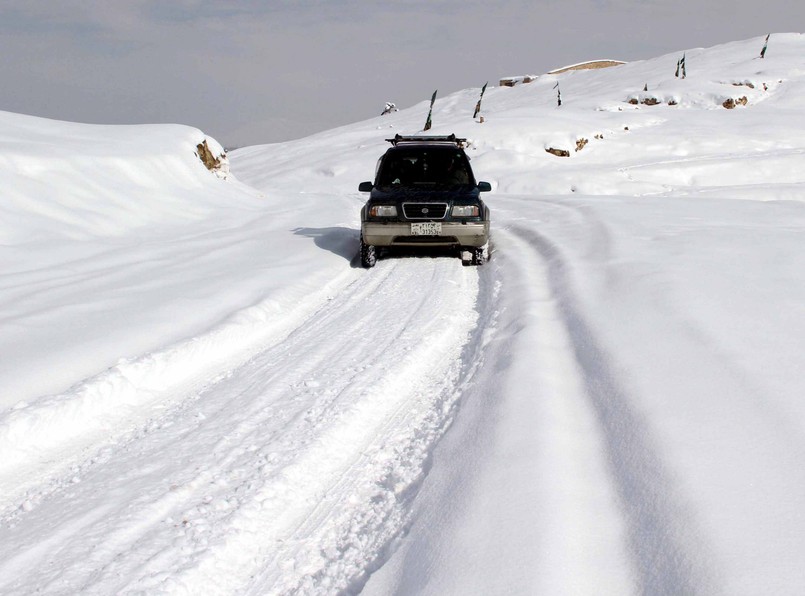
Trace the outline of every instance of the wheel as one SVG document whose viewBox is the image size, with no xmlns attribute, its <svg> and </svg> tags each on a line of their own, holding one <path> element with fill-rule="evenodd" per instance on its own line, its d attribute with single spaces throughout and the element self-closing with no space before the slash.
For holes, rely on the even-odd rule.
<svg viewBox="0 0 805 596">
<path fill-rule="evenodd" d="M 485 252 L 483 246 L 478 248 L 474 248 L 472 252 L 472 264 L 478 266 L 483 265 L 486 261 L 486 257 Z"/>
<path fill-rule="evenodd" d="M 375 246 L 365 244 L 361 237 L 361 246 L 360 250 L 361 260 L 361 265 L 365 268 L 369 268 L 373 267 L 376 263 L 377 258 Z"/>
</svg>

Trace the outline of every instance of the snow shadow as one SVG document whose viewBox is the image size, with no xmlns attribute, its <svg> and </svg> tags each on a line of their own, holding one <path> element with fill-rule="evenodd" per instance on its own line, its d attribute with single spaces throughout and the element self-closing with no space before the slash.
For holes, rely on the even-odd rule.
<svg viewBox="0 0 805 596">
<path fill-rule="evenodd" d="M 312 238 L 316 246 L 322 249 L 333 253 L 349 261 L 353 268 L 360 268 L 360 262 L 359 254 L 360 250 L 360 232 L 356 229 L 344 227 L 329 227 L 325 228 L 297 228 L 291 231 L 296 235 Z"/>
</svg>

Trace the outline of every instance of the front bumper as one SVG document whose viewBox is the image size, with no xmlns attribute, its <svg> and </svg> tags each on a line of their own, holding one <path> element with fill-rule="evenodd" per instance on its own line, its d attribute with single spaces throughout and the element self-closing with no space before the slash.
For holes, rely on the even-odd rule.
<svg viewBox="0 0 805 596">
<path fill-rule="evenodd" d="M 489 236 L 489 222 L 441 222 L 441 234 L 437 236 L 417 235 L 411 235 L 411 224 L 404 222 L 387 222 L 383 223 L 371 222 L 362 223 L 361 232 L 364 243 L 368 245 L 381 246 L 443 246 L 482 247 L 487 243 Z"/>
</svg>

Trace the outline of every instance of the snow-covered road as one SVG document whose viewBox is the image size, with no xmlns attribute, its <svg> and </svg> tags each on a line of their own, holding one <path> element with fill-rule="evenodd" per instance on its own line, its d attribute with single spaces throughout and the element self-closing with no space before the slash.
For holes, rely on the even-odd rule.
<svg viewBox="0 0 805 596">
<path fill-rule="evenodd" d="M 244 365 L 205 381 L 203 390 L 175 399 L 171 410 L 153 414 L 144 425 L 102 445 L 83 447 L 92 457 L 73 466 L 68 477 L 49 478 L 43 487 L 29 487 L 22 507 L 7 509 L 2 521 L 6 529 L 0 552 L 0 588 L 5 592 L 64 592 L 116 593 L 141 590 L 225 591 L 235 585 L 250 587 L 257 593 L 289 591 L 326 576 L 333 587 L 349 585 L 377 560 L 389 540 L 401 531 L 412 494 L 423 474 L 434 444 L 445 430 L 462 386 L 473 373 L 481 329 L 477 326 L 478 272 L 450 258 L 383 261 L 374 272 L 351 269 L 343 287 L 286 335 L 257 351 Z M 34 576 L 22 572 L 33 567 L 40 571 Z"/>
<path fill-rule="evenodd" d="M 625 197 L 563 199 L 498 196 L 493 271 L 501 287 L 500 312 L 473 387 L 465 393 L 455 424 L 433 455 L 436 461 L 451 463 L 433 468 L 415 505 L 409 535 L 401 540 L 391 560 L 369 580 L 365 594 L 524 593 L 688 594 L 790 592 L 790 587 L 805 582 L 796 560 L 805 547 L 800 527 L 805 441 L 792 409 L 801 353 L 776 326 L 802 326 L 786 295 L 768 296 L 764 304 L 754 292 L 766 293 L 772 278 L 784 278 L 791 289 L 801 283 L 788 262 L 767 263 L 767 270 L 745 265 L 767 251 L 790 254 L 797 241 L 772 224 L 778 216 L 751 202 L 732 204 L 725 221 L 723 200 L 682 200 L 672 208 L 644 198 L 639 203 Z M 741 262 L 733 254 L 705 248 L 725 228 L 744 235 Z M 650 252 L 659 237 L 669 243 L 661 267 Z M 805 231 L 802 209 L 793 206 L 788 224 Z M 762 315 L 768 335 L 756 335 L 756 322 Z M 785 355 L 772 363 L 769 353 Z M 712 210 L 722 217 L 701 217 Z M 722 313 L 708 311 L 712 302 Z"/>
<path fill-rule="evenodd" d="M 701 338 L 734 336 L 734 346 L 753 329 L 733 325 L 735 313 L 698 319 L 714 296 L 731 296 L 735 310 L 758 304 L 751 294 L 769 286 L 762 278 L 796 271 L 796 265 L 732 270 L 733 255 L 724 252 L 692 265 L 719 230 L 751 225 L 746 255 L 791 246 L 770 215 L 753 202 L 737 202 L 723 219 L 698 217 L 709 210 L 725 213 L 718 201 L 684 200 L 658 211 L 654 200 L 622 197 L 576 199 L 497 195 L 493 259 L 482 268 L 464 267 L 454 257 L 386 259 L 370 272 L 354 268 L 343 250 L 327 289 L 283 311 L 284 325 L 254 332 L 246 354 L 236 341 L 224 342 L 237 365 L 197 372 L 190 385 L 165 383 L 170 396 L 144 402 L 79 449 L 53 439 L 51 448 L 75 452 L 71 458 L 22 458 L 38 475 L 6 475 L 0 549 L 0 588 L 7 593 L 329 593 L 482 593 L 571 591 L 577 593 L 701 593 L 754 591 L 757 570 L 777 566 L 782 592 L 792 581 L 791 566 L 805 544 L 787 521 L 798 518 L 802 444 L 784 391 L 797 371 L 796 362 L 750 361 L 711 346 Z M 302 234 L 316 240 L 319 252 L 332 254 L 346 233 L 335 229 Z M 172 370 L 157 353 L 145 368 L 152 387 Z M 662 263 L 650 253 L 659 236 L 671 244 Z M 756 339 L 759 358 L 785 335 Z M 701 288 L 684 294 L 690 306 L 680 310 L 679 287 Z M 723 467 L 731 453 L 742 460 L 735 472 Z M 779 295 L 768 305 L 785 312 L 787 300 Z M 774 365 L 775 378 L 764 380 L 762 368 Z M 742 499 L 724 499 L 725 492 L 742 491 Z M 781 316 L 780 325 L 803 324 Z"/>
</svg>

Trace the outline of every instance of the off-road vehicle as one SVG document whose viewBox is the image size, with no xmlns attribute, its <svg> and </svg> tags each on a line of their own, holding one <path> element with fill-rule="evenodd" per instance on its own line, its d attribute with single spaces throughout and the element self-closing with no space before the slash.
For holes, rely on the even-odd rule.
<svg viewBox="0 0 805 596">
<path fill-rule="evenodd" d="M 361 212 L 361 228 L 360 251 L 362 265 L 368 268 L 375 265 L 379 251 L 396 247 L 445 248 L 457 251 L 465 262 L 480 265 L 487 258 L 490 223 L 490 211 L 480 197 L 480 193 L 492 190 L 489 182 L 476 182 L 465 150 L 466 140 L 455 136 L 397 136 L 388 140 L 392 145 L 378 161 L 374 182 L 362 182 L 358 191 L 371 193 Z"/>
</svg>

